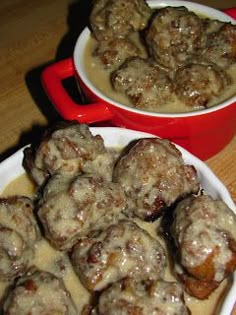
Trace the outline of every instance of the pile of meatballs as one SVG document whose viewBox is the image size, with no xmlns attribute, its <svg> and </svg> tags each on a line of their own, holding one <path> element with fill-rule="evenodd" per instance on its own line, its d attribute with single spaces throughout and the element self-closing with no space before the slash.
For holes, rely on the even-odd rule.
<svg viewBox="0 0 236 315">
<path fill-rule="evenodd" d="M 168 140 L 156 138 L 145 138 L 134 141 L 121 150 L 105 147 L 103 138 L 99 135 L 93 135 L 87 125 L 74 122 L 61 122 L 48 130 L 38 144 L 27 147 L 24 151 L 23 166 L 38 188 L 33 197 L 15 196 L 0 199 L 0 280 L 9 282 L 10 288 L 6 293 L 2 302 L 3 312 L 7 315 L 75 315 L 187 315 L 191 314 L 184 300 L 184 291 L 199 299 L 206 299 L 236 268 L 236 214 L 223 202 L 203 193 L 201 189 L 197 172 L 193 165 L 185 165 L 180 151 Z M 60 276 L 40 269 L 30 265 L 35 253 L 35 246 L 42 236 L 57 250 L 66 254 L 78 278 L 90 294 L 91 298 L 79 314 L 71 295 Z M 160 222 L 154 232 L 161 237 L 166 247 L 141 224 L 154 224 Z M 171 260 L 172 272 L 176 280 L 171 282 L 166 280 L 167 257 Z"/>
<path fill-rule="evenodd" d="M 173 102 L 179 102 L 189 111 L 207 108 L 213 104 L 217 103 L 217 99 L 227 89 L 234 84 L 231 74 L 227 70 L 236 66 L 236 25 L 200 17 L 184 7 L 167 7 L 159 9 L 151 9 L 144 0 L 96 0 L 93 4 L 90 16 L 90 24 L 91 34 L 97 43 L 93 54 L 109 73 L 111 84 L 114 90 L 126 96 L 134 107 L 154 112 L 163 111 L 166 105 Z M 139 36 L 139 45 L 132 39 L 135 33 Z"/>
</svg>

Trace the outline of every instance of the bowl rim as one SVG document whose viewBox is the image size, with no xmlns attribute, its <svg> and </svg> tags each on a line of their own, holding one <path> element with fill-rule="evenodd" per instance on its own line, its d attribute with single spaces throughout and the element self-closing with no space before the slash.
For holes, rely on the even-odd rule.
<svg viewBox="0 0 236 315">
<path fill-rule="evenodd" d="M 166 112 L 154 112 L 135 108 L 121 103 L 110 98 L 102 93 L 89 79 L 86 73 L 85 67 L 83 62 L 84 58 L 84 51 L 88 40 L 90 36 L 91 32 L 87 25 L 82 31 L 77 39 L 74 49 L 73 54 L 73 60 L 77 74 L 79 78 L 87 88 L 89 88 L 92 92 L 94 94 L 102 100 L 109 104 L 109 105 L 117 107 L 124 110 L 138 114 L 156 117 L 175 118 L 193 117 L 196 116 L 205 115 L 222 109 L 231 105 L 236 107 L 236 94 L 229 98 L 219 104 L 212 106 L 208 108 L 194 111 L 184 112 L 164 113 Z M 216 19 L 220 20 L 224 22 L 231 22 L 232 24 L 236 24 L 235 20 L 225 13 L 221 11 L 211 7 L 201 4 L 193 2 L 182 0 L 166 0 L 162 1 L 154 0 L 147 1 L 148 5 L 152 8 L 171 6 L 179 7 L 180 6 L 184 6 L 193 11 L 200 14 L 208 15 L 212 15 Z"/>
</svg>

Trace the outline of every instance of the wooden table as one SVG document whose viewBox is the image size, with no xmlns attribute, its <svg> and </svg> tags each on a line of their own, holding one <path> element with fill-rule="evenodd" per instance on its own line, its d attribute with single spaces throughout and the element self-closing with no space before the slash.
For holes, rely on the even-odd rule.
<svg viewBox="0 0 236 315">
<path fill-rule="evenodd" d="M 41 132 L 44 126 L 59 119 L 44 92 L 40 83 L 40 73 L 47 64 L 72 56 L 74 45 L 78 35 L 87 22 L 89 0 L 74 1 L 70 0 L 58 0 L 54 1 L 44 0 L 0 0 L 0 145 L 1 160 L 9 155 L 24 144 L 34 141 Z M 236 200 L 236 135 L 223 151 L 207 161 L 207 163 L 228 188 L 235 202 Z M 235 6 L 235 0 L 203 0 L 198 2 L 218 8 L 225 8 Z"/>
</svg>

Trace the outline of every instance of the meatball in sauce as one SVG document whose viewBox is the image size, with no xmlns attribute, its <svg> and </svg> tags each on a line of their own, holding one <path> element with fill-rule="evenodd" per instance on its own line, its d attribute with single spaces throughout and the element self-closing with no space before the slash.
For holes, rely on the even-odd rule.
<svg viewBox="0 0 236 315">
<path fill-rule="evenodd" d="M 139 57 L 135 57 L 128 59 L 116 70 L 112 74 L 111 79 L 112 85 L 116 91 L 124 93 L 131 101 L 137 108 L 149 110 L 149 111 L 154 110 L 154 111 L 159 107 L 165 106 L 169 102 L 171 102 L 173 95 L 173 86 L 169 77 L 167 73 L 156 65 L 151 63 L 144 59 Z"/>
<path fill-rule="evenodd" d="M 167 282 L 163 280 L 146 280 L 134 278 L 125 278 L 120 281 L 115 283 L 103 292 L 99 298 L 98 306 L 95 313 L 97 315 L 190 315 L 189 311 L 185 304 L 182 287 L 175 282 Z"/>
<path fill-rule="evenodd" d="M 147 46 L 152 57 L 160 64 L 167 68 L 174 69 L 186 62 L 186 60 L 194 54 L 202 45 L 203 35 L 203 25 L 201 19 L 194 13 L 183 7 L 167 7 L 157 11 L 152 18 L 150 25 L 147 31 L 146 38 Z"/>
<path fill-rule="evenodd" d="M 200 16 L 183 6 L 179 7 L 168 7 L 153 9 L 146 4 L 136 1 L 129 1 L 124 4 L 124 0 L 100 0 L 95 3 L 91 15 L 91 37 L 86 48 L 84 61 L 86 72 L 90 81 L 101 93 L 119 103 L 145 111 L 165 113 L 182 113 L 200 110 L 214 106 L 233 97 L 236 91 L 236 67 L 235 42 L 236 26 L 232 23 L 215 20 Z M 136 4 L 145 16 L 145 23 L 139 22 L 143 19 L 137 13 Z M 196 64 L 195 60 L 202 60 Z"/>
<path fill-rule="evenodd" d="M 69 293 L 65 287 L 62 280 L 47 272 L 35 269 L 30 271 L 18 280 L 13 290 L 11 291 L 4 304 L 4 314 L 9 315 L 77 315 L 76 309 Z"/>
<path fill-rule="evenodd" d="M 92 177 L 80 176 L 72 177 L 59 174 L 55 174 L 49 181 L 44 189 L 43 196 L 39 203 L 38 217 L 43 225 L 47 238 L 55 248 L 62 250 L 68 250 L 77 242 L 79 238 L 86 237 L 93 229 L 101 229 L 115 220 L 126 206 L 126 198 L 123 190 L 120 185 L 115 183 L 102 181 Z"/>
<path fill-rule="evenodd" d="M 12 197 L 0 199 L 0 280 L 5 281 L 10 281 L 21 275 L 25 272 L 34 256 L 34 245 L 40 238 L 40 232 L 33 213 L 33 204 L 32 200 L 26 197 L 18 196 L 14 196 Z"/>
<path fill-rule="evenodd" d="M 115 38 L 115 39 L 104 41 L 98 42 L 98 44 L 93 54 L 96 57 L 98 57 L 101 63 L 104 67 L 105 69 L 114 70 L 118 68 L 127 58 L 141 55 L 142 53 L 136 44 L 128 38 Z"/>
<path fill-rule="evenodd" d="M 178 69 L 175 74 L 174 79 L 174 84 L 176 93 L 179 99 L 184 103 L 191 108 L 201 109 L 202 108 L 208 107 L 212 100 L 221 94 L 224 89 L 231 83 L 229 76 L 220 68 L 215 65 L 211 64 L 189 63 Z"/>
<path fill-rule="evenodd" d="M 208 35 L 207 40 L 206 46 L 203 50 L 202 54 L 203 58 L 213 63 L 215 63 L 219 66 L 223 68 L 228 68 L 233 65 L 235 66 L 236 60 L 236 25 L 228 23 L 224 23 L 219 29 L 214 32 L 212 32 Z"/>
<path fill-rule="evenodd" d="M 163 278 L 166 265 L 166 256 L 163 248 L 157 239 L 153 238 L 150 234 L 141 228 L 136 223 L 126 220 L 120 220 L 115 224 L 111 225 L 93 237 L 83 239 L 74 247 L 71 258 L 76 272 L 83 284 L 88 290 L 93 291 L 102 290 L 110 284 L 123 278 L 129 276 L 141 276 L 152 279 Z"/>
<path fill-rule="evenodd" d="M 142 139 L 132 146 L 130 150 L 120 158 L 114 169 L 113 180 L 122 186 L 126 194 L 128 204 L 125 211 L 126 215 L 131 216 L 136 216 L 146 221 L 158 219 L 164 209 L 170 206 L 179 199 L 191 193 L 197 193 L 199 189 L 199 184 L 196 171 L 192 165 L 185 165 L 180 152 L 172 143 L 166 140 L 154 138 Z"/>
<path fill-rule="evenodd" d="M 177 266 L 176 271 L 180 279 L 184 284 L 186 289 L 190 294 L 199 298 L 205 298 L 231 273 L 236 269 L 236 233 L 234 227 L 236 223 L 236 215 L 229 209 L 225 203 L 219 200 L 215 200 L 207 195 L 203 195 L 196 197 L 190 197 L 185 199 L 179 203 L 174 211 L 174 220 L 171 228 L 171 232 L 177 248 L 177 255 L 176 260 Z"/>
<path fill-rule="evenodd" d="M 87 125 L 74 122 L 65 122 L 56 125 L 46 133 L 38 147 L 35 149 L 32 147 L 27 148 L 24 153 L 24 165 L 31 176 L 38 185 L 42 185 L 50 176 L 57 172 L 74 174 L 79 173 L 83 173 L 85 168 L 91 172 L 96 173 L 98 170 L 98 176 L 108 178 L 112 175 L 109 172 L 113 162 L 113 158 L 109 152 L 107 152 L 102 139 L 99 135 L 95 136 L 92 135 Z M 98 158 L 102 170 L 106 167 L 106 171 L 102 174 L 99 173 L 100 169 L 97 168 L 96 158 Z"/>
<path fill-rule="evenodd" d="M 98 41 L 116 38 L 125 37 L 132 32 L 144 29 L 146 27 L 149 18 L 151 14 L 151 8 L 147 4 L 145 0 L 118 0 L 95 0 L 90 16 L 90 24 L 92 31 L 92 33 Z"/>
<path fill-rule="evenodd" d="M 95 158 L 85 162 L 81 172 L 77 173 L 57 170 L 47 178 L 43 185 L 32 190 L 30 178 L 26 174 L 17 179 L 6 188 L 0 201 L 0 287 L 1 307 L 4 303 L 4 314 L 42 315 L 57 314 L 109 315 L 121 311 L 120 315 L 188 314 L 188 307 L 193 315 L 204 314 L 216 314 L 216 310 L 231 284 L 231 276 L 236 267 L 235 258 L 235 230 L 236 224 L 235 215 L 224 203 L 203 195 L 199 195 L 200 184 L 194 167 L 186 163 L 177 147 L 169 141 L 153 137 L 148 139 L 139 139 L 116 151 L 116 163 L 108 165 L 109 180 L 104 176 L 98 176 L 97 168 L 101 166 L 100 173 L 105 175 L 106 169 L 103 154 L 95 150 Z M 92 146 L 93 141 L 103 143 L 103 139 L 86 137 L 84 146 L 80 145 L 80 149 Z M 104 139 L 104 143 L 116 144 L 127 140 L 122 137 L 114 142 L 109 133 Z M 16 195 L 25 184 L 24 192 L 33 199 Z M 202 176 L 204 189 L 209 178 Z M 167 242 L 166 235 L 171 242 L 172 250 Z M 168 229 L 163 223 L 163 218 L 167 220 Z M 103 145 L 106 155 L 109 150 Z M 86 128 L 79 125 L 76 129 Z"/>
</svg>

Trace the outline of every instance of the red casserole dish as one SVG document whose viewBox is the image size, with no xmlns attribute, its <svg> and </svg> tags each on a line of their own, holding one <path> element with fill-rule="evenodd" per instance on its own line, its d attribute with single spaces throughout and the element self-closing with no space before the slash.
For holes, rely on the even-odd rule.
<svg viewBox="0 0 236 315">
<path fill-rule="evenodd" d="M 209 108 L 192 112 L 182 113 L 162 113 L 150 112 L 127 106 L 116 102 L 106 96 L 93 85 L 89 80 L 86 74 L 83 63 L 84 50 L 88 39 L 90 35 L 90 30 L 86 27 L 79 37 L 76 44 L 73 57 L 60 61 L 49 66 L 42 72 L 42 80 L 44 88 L 56 109 L 63 118 L 67 120 L 77 120 L 81 123 L 94 123 L 108 121 L 110 125 L 128 128 L 151 133 L 169 139 L 177 144 L 182 146 L 198 157 L 205 160 L 219 152 L 222 148 L 228 144 L 235 134 L 236 130 L 236 96 L 230 98 L 222 103 Z M 154 0 L 148 2 L 151 7 L 164 6 L 184 6 L 193 11 L 198 12 L 216 19 L 235 24 L 236 8 L 229 9 L 222 12 L 206 6 L 186 1 L 170 1 L 168 0 L 161 2 Z M 69 95 L 63 86 L 62 81 L 70 77 L 75 77 L 78 82 L 78 86 L 86 96 L 90 104 L 77 104 Z"/>
</svg>

